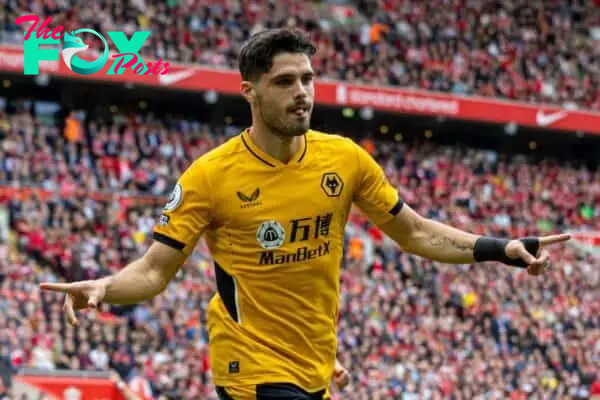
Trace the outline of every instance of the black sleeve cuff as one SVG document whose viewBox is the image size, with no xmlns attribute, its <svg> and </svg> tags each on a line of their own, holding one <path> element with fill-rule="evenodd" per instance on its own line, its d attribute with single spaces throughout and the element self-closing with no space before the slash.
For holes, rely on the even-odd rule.
<svg viewBox="0 0 600 400">
<path fill-rule="evenodd" d="M 183 243 L 179 241 L 165 235 L 157 232 L 153 232 L 153 238 L 154 240 L 162 243 L 175 249 L 180 251 L 184 249 L 186 245 Z"/>
<path fill-rule="evenodd" d="M 395 216 L 400 212 L 403 207 L 404 203 L 402 200 L 398 200 L 398 201 L 394 206 L 388 213 L 394 216 Z"/>
</svg>

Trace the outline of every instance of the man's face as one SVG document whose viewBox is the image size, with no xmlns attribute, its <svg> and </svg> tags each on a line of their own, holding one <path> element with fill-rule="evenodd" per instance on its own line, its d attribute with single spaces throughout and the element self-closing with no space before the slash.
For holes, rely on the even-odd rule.
<svg viewBox="0 0 600 400">
<path fill-rule="evenodd" d="M 261 76 L 254 86 L 255 90 L 255 104 L 258 115 L 273 132 L 283 137 L 290 137 L 302 135 L 309 129 L 314 99 L 314 75 L 309 58 L 305 54 L 297 53 L 281 53 L 274 58 L 271 70 Z"/>
</svg>

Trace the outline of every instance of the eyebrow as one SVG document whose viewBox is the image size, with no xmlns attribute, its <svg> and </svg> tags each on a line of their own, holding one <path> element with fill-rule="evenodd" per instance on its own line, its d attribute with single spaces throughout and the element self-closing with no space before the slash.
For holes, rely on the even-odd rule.
<svg viewBox="0 0 600 400">
<path fill-rule="evenodd" d="M 272 77 L 270 80 L 273 81 L 284 78 L 292 78 L 296 76 L 297 76 L 297 74 L 291 73 L 282 73 Z M 310 75 L 308 76 L 314 77 L 315 75 L 314 71 L 306 71 L 299 74 L 301 76 L 305 76 Z"/>
</svg>

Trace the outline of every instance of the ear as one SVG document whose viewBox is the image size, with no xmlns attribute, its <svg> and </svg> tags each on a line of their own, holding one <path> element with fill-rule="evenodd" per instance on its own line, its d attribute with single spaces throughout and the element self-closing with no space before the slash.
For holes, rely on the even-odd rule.
<svg viewBox="0 0 600 400">
<path fill-rule="evenodd" d="M 256 93 L 255 90 L 255 85 L 253 82 L 247 81 L 242 81 L 240 87 L 242 96 L 251 104 L 252 104 L 255 98 Z"/>
</svg>

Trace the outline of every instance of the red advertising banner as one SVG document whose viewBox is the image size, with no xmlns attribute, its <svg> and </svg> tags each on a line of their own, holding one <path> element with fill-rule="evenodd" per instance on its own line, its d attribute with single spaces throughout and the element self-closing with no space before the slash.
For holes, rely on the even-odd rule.
<svg viewBox="0 0 600 400">
<path fill-rule="evenodd" d="M 566 110 L 555 106 L 537 105 L 471 96 L 462 96 L 401 88 L 362 85 L 326 80 L 317 80 L 315 88 L 315 102 L 319 104 L 337 106 L 365 107 L 410 115 L 420 115 L 496 123 L 515 123 L 522 126 L 587 133 L 600 134 L 600 112 Z M 81 80 L 136 84 L 193 91 L 204 91 L 211 90 L 225 94 L 240 94 L 240 77 L 237 71 L 181 64 L 169 63 L 169 73 L 164 75 L 135 75 L 130 68 L 121 75 L 105 75 L 114 61 L 107 62 L 103 69 L 93 75 L 80 75 L 70 70 L 59 56 L 59 61 L 43 61 L 39 63 L 40 73 Z M 24 74 L 23 49 L 18 47 L 0 46 L 0 72 L 10 72 Z"/>
<path fill-rule="evenodd" d="M 21 398 L 25 395 L 29 398 L 35 399 L 42 398 L 54 400 L 124 400 L 123 396 L 113 382 L 108 378 L 73 377 L 41 376 L 15 376 L 13 384 L 13 390 L 16 398 Z"/>
</svg>

